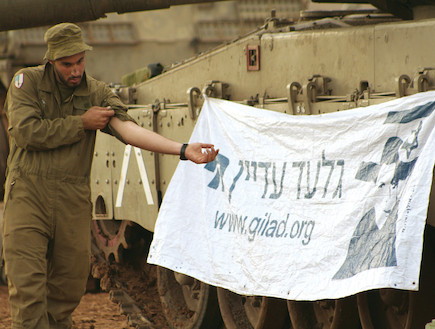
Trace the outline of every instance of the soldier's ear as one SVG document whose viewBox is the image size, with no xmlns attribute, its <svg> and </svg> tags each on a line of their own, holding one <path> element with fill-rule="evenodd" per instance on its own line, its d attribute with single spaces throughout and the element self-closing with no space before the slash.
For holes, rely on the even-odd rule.
<svg viewBox="0 0 435 329">
<path fill-rule="evenodd" d="M 48 62 L 52 65 L 54 65 L 54 61 L 52 60 L 48 60 Z"/>
</svg>

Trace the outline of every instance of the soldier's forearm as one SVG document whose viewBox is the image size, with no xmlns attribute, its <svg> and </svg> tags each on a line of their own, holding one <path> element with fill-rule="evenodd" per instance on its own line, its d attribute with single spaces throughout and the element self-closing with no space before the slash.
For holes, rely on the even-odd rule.
<svg viewBox="0 0 435 329">
<path fill-rule="evenodd" d="M 152 131 L 145 129 L 130 121 L 123 121 L 115 117 L 113 117 L 110 122 L 110 124 L 121 136 L 125 142 L 131 145 L 154 152 L 177 155 L 180 154 L 180 151 L 182 144 L 178 142 L 171 140 L 156 133 Z"/>
</svg>

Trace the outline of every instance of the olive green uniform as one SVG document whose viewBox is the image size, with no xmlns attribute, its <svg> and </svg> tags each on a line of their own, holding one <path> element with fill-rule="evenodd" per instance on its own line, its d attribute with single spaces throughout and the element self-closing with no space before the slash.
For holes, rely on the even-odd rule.
<svg viewBox="0 0 435 329">
<path fill-rule="evenodd" d="M 52 66 L 48 63 L 44 66 L 24 69 L 17 73 L 9 89 L 5 107 L 9 121 L 10 147 L 6 185 L 3 236 L 4 256 L 9 284 L 12 328 L 69 328 L 71 324 L 71 314 L 84 294 L 89 270 L 90 248 L 90 228 L 92 213 L 89 179 L 95 141 L 96 132 L 84 129 L 80 116 L 93 106 L 111 107 L 119 119 L 135 121 L 126 114 L 126 108 L 119 99 L 104 83 L 84 75 L 81 84 L 75 88 L 73 94 L 62 101 Z M 120 138 L 109 124 L 104 130 Z"/>
</svg>

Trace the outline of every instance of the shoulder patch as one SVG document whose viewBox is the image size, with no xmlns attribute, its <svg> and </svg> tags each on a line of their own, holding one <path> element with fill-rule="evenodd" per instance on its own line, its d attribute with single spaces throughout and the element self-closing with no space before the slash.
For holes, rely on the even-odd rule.
<svg viewBox="0 0 435 329">
<path fill-rule="evenodd" d="M 17 75 L 16 75 L 14 79 L 14 84 L 16 88 L 21 88 L 22 84 L 23 86 L 24 78 L 24 74 L 22 73 Z"/>
</svg>

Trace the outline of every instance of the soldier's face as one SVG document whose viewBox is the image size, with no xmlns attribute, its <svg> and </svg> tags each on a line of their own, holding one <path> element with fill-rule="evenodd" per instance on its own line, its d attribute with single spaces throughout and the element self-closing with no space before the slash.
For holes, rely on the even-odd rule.
<svg viewBox="0 0 435 329">
<path fill-rule="evenodd" d="M 49 61 L 53 66 L 55 71 L 56 77 L 58 82 L 67 87 L 73 88 L 79 85 L 82 79 L 85 66 L 85 51 L 71 56 L 61 58 L 54 61 Z"/>
</svg>

